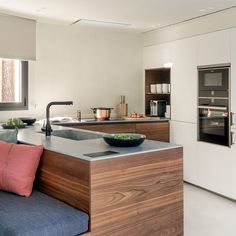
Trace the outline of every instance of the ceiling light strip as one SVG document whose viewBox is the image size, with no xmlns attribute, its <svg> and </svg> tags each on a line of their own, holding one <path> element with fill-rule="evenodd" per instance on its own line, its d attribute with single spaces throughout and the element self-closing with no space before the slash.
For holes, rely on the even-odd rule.
<svg viewBox="0 0 236 236">
<path fill-rule="evenodd" d="M 70 25 L 74 25 L 80 22 L 86 21 L 89 22 L 94 23 L 109 24 L 124 26 L 130 26 L 133 24 L 125 23 L 118 22 L 102 21 L 98 20 L 86 19 L 79 19 L 75 21 L 70 24 Z"/>
</svg>

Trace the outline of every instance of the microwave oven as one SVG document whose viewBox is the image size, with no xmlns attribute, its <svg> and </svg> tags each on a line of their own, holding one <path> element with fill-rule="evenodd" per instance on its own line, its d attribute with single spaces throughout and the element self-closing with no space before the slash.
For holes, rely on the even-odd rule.
<svg viewBox="0 0 236 236">
<path fill-rule="evenodd" d="M 200 97 L 228 97 L 229 93 L 229 84 L 230 70 L 230 66 L 220 66 L 218 67 L 198 68 L 199 88 L 199 93 Z"/>
</svg>

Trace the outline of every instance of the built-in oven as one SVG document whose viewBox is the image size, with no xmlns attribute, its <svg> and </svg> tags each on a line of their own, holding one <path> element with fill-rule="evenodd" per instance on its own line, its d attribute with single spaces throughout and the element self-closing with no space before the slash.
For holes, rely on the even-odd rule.
<svg viewBox="0 0 236 236">
<path fill-rule="evenodd" d="M 230 68 L 227 64 L 223 66 L 215 67 L 200 67 L 198 68 L 199 86 L 199 96 L 202 97 L 228 97 L 229 95 L 229 80 Z"/>
<path fill-rule="evenodd" d="M 198 73 L 199 77 L 198 80 L 199 84 L 198 99 L 198 140 L 211 143 L 228 146 L 231 146 L 231 123 L 232 119 L 230 109 L 230 65 L 223 65 L 222 66 L 198 67 Z"/>
<path fill-rule="evenodd" d="M 230 146 L 230 134 L 229 115 L 227 107 L 223 106 L 200 106 L 198 107 L 199 111 L 199 123 L 198 121 L 199 129 L 199 140 L 202 141 L 208 142 L 221 145 Z"/>
</svg>

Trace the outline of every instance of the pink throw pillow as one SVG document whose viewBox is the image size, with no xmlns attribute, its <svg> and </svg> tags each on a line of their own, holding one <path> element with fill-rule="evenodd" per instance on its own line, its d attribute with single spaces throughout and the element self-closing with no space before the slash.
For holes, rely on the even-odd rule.
<svg viewBox="0 0 236 236">
<path fill-rule="evenodd" d="M 13 192 L 19 195 L 27 197 L 31 195 L 33 184 L 35 178 L 35 174 L 40 160 L 40 158 L 43 152 L 43 145 L 35 146 L 17 144 L 4 142 L 5 141 L 0 141 L 0 189 L 10 192 Z"/>
</svg>

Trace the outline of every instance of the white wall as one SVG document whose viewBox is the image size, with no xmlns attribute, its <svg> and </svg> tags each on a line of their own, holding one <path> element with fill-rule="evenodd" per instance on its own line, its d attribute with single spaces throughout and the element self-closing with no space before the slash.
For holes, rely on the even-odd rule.
<svg viewBox="0 0 236 236">
<path fill-rule="evenodd" d="M 90 107 L 102 106 L 115 107 L 120 101 L 120 95 L 126 95 L 126 99 L 129 105 L 129 111 L 142 111 L 142 40 L 141 36 L 137 34 L 98 28 L 84 28 L 77 26 L 64 26 L 45 24 L 41 23 L 37 25 L 37 61 L 30 63 L 29 94 L 29 111 L 4 112 L 0 112 L 0 121 L 3 121 L 10 117 L 21 116 L 33 116 L 39 118 L 44 117 L 45 109 L 48 102 L 59 100 L 74 100 L 74 106 L 64 106 L 52 108 L 52 115 L 75 115 L 77 109 L 82 110 L 82 117 L 91 116 Z M 115 116 L 115 110 L 111 113 Z"/>
</svg>

